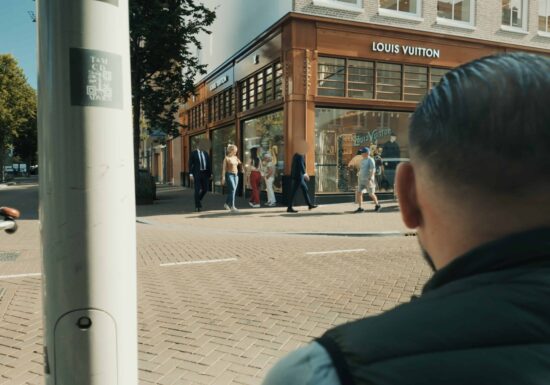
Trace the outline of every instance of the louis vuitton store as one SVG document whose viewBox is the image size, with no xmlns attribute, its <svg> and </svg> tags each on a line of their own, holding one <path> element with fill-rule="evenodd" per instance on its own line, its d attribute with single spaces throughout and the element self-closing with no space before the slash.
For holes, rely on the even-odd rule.
<svg viewBox="0 0 550 385">
<path fill-rule="evenodd" d="M 360 147 L 369 146 L 377 161 L 376 179 L 379 193 L 392 195 L 396 168 L 399 162 L 408 160 L 408 121 L 417 104 L 440 80 L 449 69 L 479 57 L 522 48 L 497 43 L 362 23 L 296 14 L 288 14 L 268 31 L 263 38 L 234 58 L 226 66 L 213 73 L 197 87 L 198 96 L 182 108 L 182 122 L 188 127 L 182 134 L 183 154 L 189 154 L 193 140 L 203 135 L 211 139 L 214 168 L 213 190 L 221 192 L 218 166 L 228 144 L 238 144 L 240 157 L 246 163 L 254 146 L 260 155 L 267 154 L 274 160 L 276 171 L 274 186 L 279 202 L 283 202 L 290 189 L 290 165 L 295 141 L 304 139 L 310 144 L 306 159 L 306 168 L 310 177 L 310 190 L 315 192 L 317 201 L 349 201 L 357 183 L 356 172 L 348 166 Z M 246 195 L 249 187 L 246 166 L 240 192 Z M 181 181 L 186 182 L 186 170 Z"/>
</svg>

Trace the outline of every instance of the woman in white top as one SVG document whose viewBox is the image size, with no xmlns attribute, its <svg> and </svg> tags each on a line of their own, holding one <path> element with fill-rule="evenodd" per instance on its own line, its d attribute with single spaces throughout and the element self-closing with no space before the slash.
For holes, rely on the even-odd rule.
<svg viewBox="0 0 550 385">
<path fill-rule="evenodd" d="M 238 184 L 238 171 L 241 166 L 242 161 L 237 157 L 238 147 L 234 145 L 229 145 L 227 149 L 226 156 L 224 159 L 222 169 L 222 178 L 221 183 L 223 186 L 227 180 L 228 190 L 226 200 L 224 207 L 226 210 L 230 210 L 234 212 L 238 211 L 235 206 L 235 196 Z"/>
<path fill-rule="evenodd" d="M 276 206 L 276 199 L 273 187 L 275 176 L 275 169 L 274 165 L 272 161 L 272 157 L 270 153 L 266 153 L 263 157 L 265 162 L 264 167 L 264 176 L 266 184 L 267 196 L 268 200 L 267 201 L 267 206 Z"/>
</svg>

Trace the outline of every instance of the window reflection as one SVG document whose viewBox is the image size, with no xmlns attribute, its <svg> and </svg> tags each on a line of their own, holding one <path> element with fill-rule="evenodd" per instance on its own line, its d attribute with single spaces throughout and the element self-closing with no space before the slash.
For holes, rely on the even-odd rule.
<svg viewBox="0 0 550 385">
<path fill-rule="evenodd" d="M 408 132 L 407 130 L 410 112 L 371 111 L 328 108 L 316 108 L 315 131 L 316 140 L 315 158 L 316 192 L 321 193 L 343 193 L 355 191 L 357 184 L 357 171 L 347 166 L 361 147 L 369 146 L 374 157 L 378 153 L 380 160 L 376 175 L 379 191 L 393 191 L 395 176 L 395 170 L 398 163 L 408 158 Z"/>
<path fill-rule="evenodd" d="M 274 192 L 282 192 L 282 178 L 284 170 L 284 156 L 285 152 L 284 148 L 283 127 L 283 111 L 276 112 L 245 121 L 243 124 L 243 162 L 245 174 L 245 184 L 246 188 L 250 188 L 249 179 L 250 150 L 255 147 L 258 148 L 258 155 L 262 160 L 264 154 L 269 153 L 275 166 Z"/>
</svg>

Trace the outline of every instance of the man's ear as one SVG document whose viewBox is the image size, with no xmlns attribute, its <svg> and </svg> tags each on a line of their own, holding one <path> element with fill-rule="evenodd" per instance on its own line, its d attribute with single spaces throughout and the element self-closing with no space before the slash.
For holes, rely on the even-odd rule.
<svg viewBox="0 0 550 385">
<path fill-rule="evenodd" d="M 422 214 L 418 202 L 416 180 L 414 167 L 410 163 L 406 162 L 407 163 L 400 163 L 396 171 L 396 179 L 395 188 L 399 203 L 402 220 L 407 227 L 413 229 L 419 227 L 422 221 Z"/>
</svg>

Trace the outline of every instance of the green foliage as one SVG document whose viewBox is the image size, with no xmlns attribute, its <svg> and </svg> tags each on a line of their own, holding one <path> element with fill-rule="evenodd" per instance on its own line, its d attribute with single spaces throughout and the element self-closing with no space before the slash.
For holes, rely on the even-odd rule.
<svg viewBox="0 0 550 385">
<path fill-rule="evenodd" d="M 28 143 L 31 147 L 34 142 L 34 150 L 28 150 L 36 152 L 36 121 L 37 99 L 35 90 L 28 84 L 22 69 L 18 65 L 17 61 L 10 54 L 6 55 L 0 55 L 0 165 L 3 170 L 3 161 L 7 145 L 15 142 L 19 136 L 21 138 L 20 143 L 25 137 L 33 143 Z"/>
<path fill-rule="evenodd" d="M 139 136 L 139 116 L 142 110 L 151 127 L 174 135 L 180 126 L 174 117 L 181 103 L 185 102 L 194 92 L 194 77 L 205 72 L 205 66 L 199 64 L 198 59 L 192 52 L 194 46 L 201 48 L 197 37 L 200 32 L 208 32 L 206 28 L 214 21 L 215 13 L 194 0 L 130 0 L 130 48 L 132 64 L 132 87 L 134 112 L 138 117 L 134 116 L 134 132 Z"/>
</svg>

